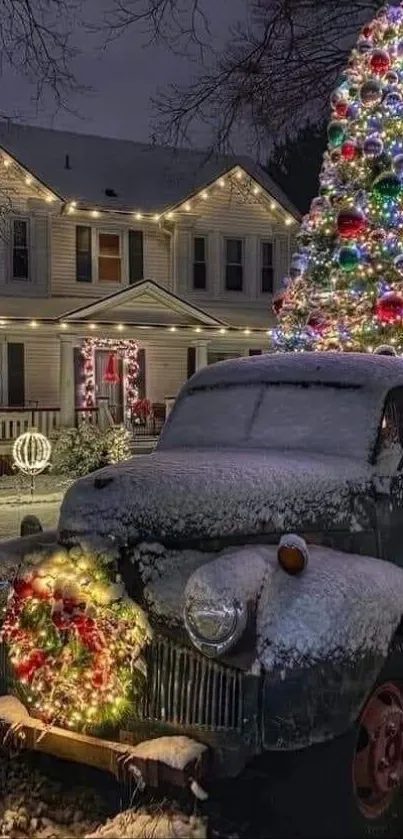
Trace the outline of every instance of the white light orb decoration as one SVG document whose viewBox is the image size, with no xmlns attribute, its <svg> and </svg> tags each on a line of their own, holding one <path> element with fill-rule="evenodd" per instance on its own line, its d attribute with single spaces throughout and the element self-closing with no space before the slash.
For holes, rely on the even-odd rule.
<svg viewBox="0 0 403 839">
<path fill-rule="evenodd" d="M 13 448 L 13 459 L 16 466 L 22 473 L 31 477 L 31 479 L 43 472 L 49 464 L 51 455 L 51 445 L 48 439 L 42 434 L 35 429 L 31 429 L 18 437 L 15 442 Z"/>
</svg>

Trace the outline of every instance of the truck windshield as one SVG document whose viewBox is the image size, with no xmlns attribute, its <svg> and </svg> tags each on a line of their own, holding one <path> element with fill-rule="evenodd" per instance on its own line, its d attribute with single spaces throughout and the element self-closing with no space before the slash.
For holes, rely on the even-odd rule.
<svg viewBox="0 0 403 839">
<path fill-rule="evenodd" d="M 374 394 L 359 386 L 333 385 L 299 382 L 294 384 L 286 383 L 219 386 L 191 391 L 178 401 L 169 424 L 163 434 L 159 448 L 197 447 L 212 448 L 229 447 L 258 448 L 288 451 L 302 451 L 350 457 L 367 461 L 376 436 L 378 412 L 374 410 Z"/>
</svg>

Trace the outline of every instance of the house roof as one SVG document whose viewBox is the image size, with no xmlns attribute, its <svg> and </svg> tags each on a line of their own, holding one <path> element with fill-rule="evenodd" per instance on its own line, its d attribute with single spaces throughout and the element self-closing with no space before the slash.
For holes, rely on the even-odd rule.
<svg viewBox="0 0 403 839">
<path fill-rule="evenodd" d="M 277 202 L 295 218 L 299 218 L 300 214 L 280 188 L 264 170 L 250 158 L 241 156 L 210 155 L 206 152 L 144 144 L 138 142 L 63 131 L 2 121 L 0 125 L 0 146 L 36 177 L 66 202 L 78 201 L 81 206 L 99 207 L 132 212 L 138 209 L 147 213 L 160 213 L 183 202 L 187 197 L 202 189 L 236 166 L 240 166 L 268 192 Z M 108 196 L 105 190 L 113 190 L 117 196 Z"/>
</svg>

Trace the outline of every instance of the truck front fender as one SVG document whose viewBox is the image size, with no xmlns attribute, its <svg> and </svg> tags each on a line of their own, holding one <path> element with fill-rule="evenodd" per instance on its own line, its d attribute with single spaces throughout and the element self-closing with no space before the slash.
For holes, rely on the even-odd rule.
<svg viewBox="0 0 403 839">
<path fill-rule="evenodd" d="M 403 570 L 382 560 L 350 554 L 310 545 L 308 568 L 298 577 L 288 576 L 277 563 L 270 561 L 259 600 L 257 615 L 257 659 L 263 671 L 262 734 L 263 747 L 267 749 L 295 749 L 328 739 L 347 730 L 357 717 L 387 657 L 390 644 L 403 614 Z"/>
</svg>

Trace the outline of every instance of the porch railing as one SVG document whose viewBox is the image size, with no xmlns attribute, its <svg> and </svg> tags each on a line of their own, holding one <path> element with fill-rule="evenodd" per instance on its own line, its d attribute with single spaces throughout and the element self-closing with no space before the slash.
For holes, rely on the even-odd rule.
<svg viewBox="0 0 403 839">
<path fill-rule="evenodd" d="M 60 412 L 58 408 L 16 408 L 0 407 L 0 441 L 12 441 L 25 432 L 31 427 L 37 428 L 39 432 L 50 438 L 59 427 L 60 423 Z"/>
</svg>

